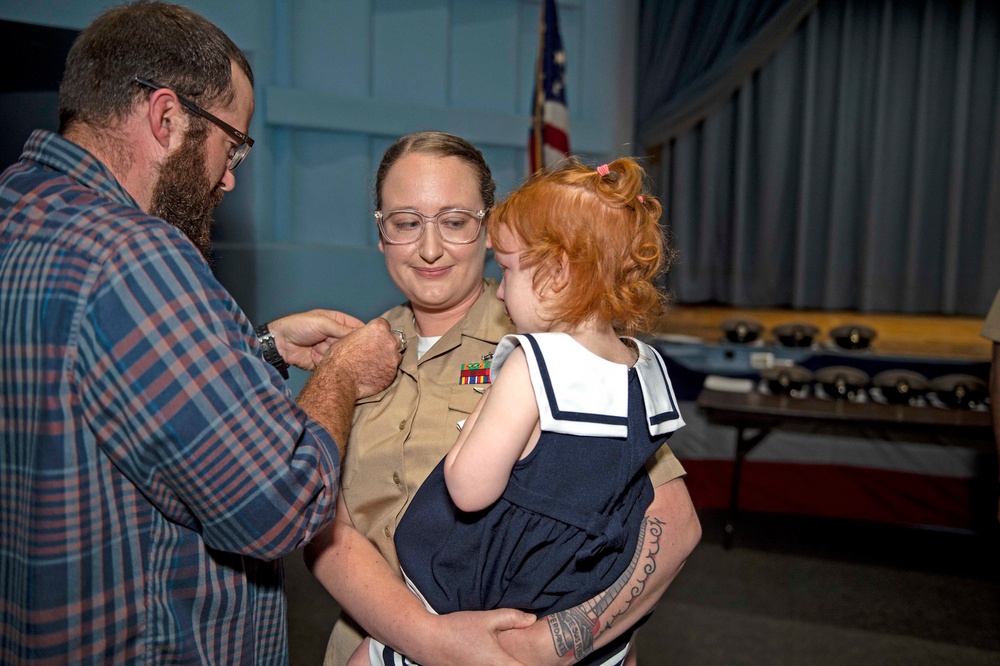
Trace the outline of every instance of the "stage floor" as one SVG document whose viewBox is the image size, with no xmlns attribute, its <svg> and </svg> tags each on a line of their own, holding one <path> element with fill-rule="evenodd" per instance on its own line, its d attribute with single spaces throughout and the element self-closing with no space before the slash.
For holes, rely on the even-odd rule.
<svg viewBox="0 0 1000 666">
<path fill-rule="evenodd" d="M 694 337 L 709 342 L 716 342 L 723 338 L 722 322 L 731 318 L 754 319 L 765 327 L 764 340 L 773 341 L 771 330 L 777 325 L 787 323 L 808 323 L 821 329 L 816 342 L 829 343 L 828 331 L 838 326 L 848 324 L 862 324 L 875 330 L 877 335 L 872 344 L 872 349 L 876 354 L 966 360 L 990 360 L 992 352 L 991 343 L 978 335 L 984 320 L 975 317 L 883 314 L 862 314 L 850 311 L 834 311 L 738 308 L 694 305 L 675 305 L 662 317 L 654 335 L 678 335 Z"/>
</svg>

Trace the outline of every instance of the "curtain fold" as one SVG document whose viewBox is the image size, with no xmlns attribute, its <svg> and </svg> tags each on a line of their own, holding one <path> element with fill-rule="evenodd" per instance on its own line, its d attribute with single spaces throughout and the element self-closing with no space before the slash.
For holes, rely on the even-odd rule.
<svg viewBox="0 0 1000 666">
<path fill-rule="evenodd" d="M 679 302 L 716 302 L 739 306 L 844 309 L 884 312 L 984 315 L 1000 283 L 1000 119 L 1000 4 L 986 0 L 837 0 L 740 3 L 741 11 L 722 12 L 714 3 L 700 15 L 690 4 L 648 1 L 641 8 L 644 22 L 657 15 L 699 32 L 691 36 L 677 26 L 661 28 L 660 37 L 640 37 L 640 56 L 639 143 L 658 157 L 655 171 L 672 242 L 679 251 L 668 283 Z M 664 86 L 645 91 L 650 71 L 664 76 Z M 758 57 L 767 50 L 769 55 L 749 64 L 733 62 L 751 52 Z M 783 30 L 789 34 L 780 46 L 769 38 Z M 740 82 L 727 92 L 722 83 L 738 77 Z M 789 32 L 791 16 L 807 12 Z"/>
<path fill-rule="evenodd" d="M 818 0 L 700 0 L 643 0 L 640 10 L 639 48 L 640 94 L 637 101 L 637 138 L 639 144 L 649 146 L 665 142 L 701 119 L 709 111 L 723 101 L 787 39 L 801 20 L 814 9 Z"/>
</svg>

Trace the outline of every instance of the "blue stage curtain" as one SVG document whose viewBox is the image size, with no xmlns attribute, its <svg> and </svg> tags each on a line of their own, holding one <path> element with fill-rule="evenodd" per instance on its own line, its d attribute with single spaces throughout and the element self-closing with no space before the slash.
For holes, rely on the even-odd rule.
<svg viewBox="0 0 1000 666">
<path fill-rule="evenodd" d="M 694 3 L 642 0 L 637 107 L 637 143 L 651 155 L 671 240 L 679 253 L 668 281 L 678 302 L 715 302 L 747 307 L 792 307 L 886 312 L 984 315 L 1000 283 L 1000 269 L 995 258 L 1000 246 L 1000 5 L 989 0 L 843 0 Z"/>
</svg>

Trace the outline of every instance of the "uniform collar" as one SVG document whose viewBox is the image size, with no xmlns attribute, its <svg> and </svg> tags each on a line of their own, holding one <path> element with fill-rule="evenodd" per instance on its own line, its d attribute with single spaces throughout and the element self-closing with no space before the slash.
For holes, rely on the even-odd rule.
<svg viewBox="0 0 1000 666">
<path fill-rule="evenodd" d="M 512 331 L 512 326 L 496 296 L 498 287 L 497 281 L 485 277 L 483 290 L 463 319 L 445 333 L 418 363 L 422 363 L 460 347 L 464 337 L 481 341 L 490 346 L 495 346 L 503 336 Z M 417 336 L 412 308 L 408 302 L 402 309 L 399 317 L 389 320 L 392 326 L 403 331 L 408 340 Z M 410 344 L 407 349 L 400 365 L 401 371 L 415 377 L 418 364 L 417 357 L 417 344 Z M 479 358 L 469 358 L 461 362 L 476 362 Z"/>
<path fill-rule="evenodd" d="M 447 353 L 461 345 L 463 337 L 476 339 L 494 345 L 506 334 L 511 332 L 511 325 L 502 308 L 497 306 L 498 302 L 496 297 L 498 286 L 495 280 L 484 277 L 484 289 L 460 322 L 447 331 L 421 361 L 428 360 L 436 356 Z M 411 318 L 412 334 L 417 335 Z"/>
</svg>

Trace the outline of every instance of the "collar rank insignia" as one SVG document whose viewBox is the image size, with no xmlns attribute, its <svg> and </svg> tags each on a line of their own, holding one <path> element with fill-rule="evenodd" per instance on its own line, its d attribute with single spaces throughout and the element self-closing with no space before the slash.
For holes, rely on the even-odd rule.
<svg viewBox="0 0 1000 666">
<path fill-rule="evenodd" d="M 461 365 L 460 378 L 460 385 L 467 385 L 490 384 L 490 369 L 492 353 L 483 356 L 481 362 L 470 363 Z"/>
</svg>

